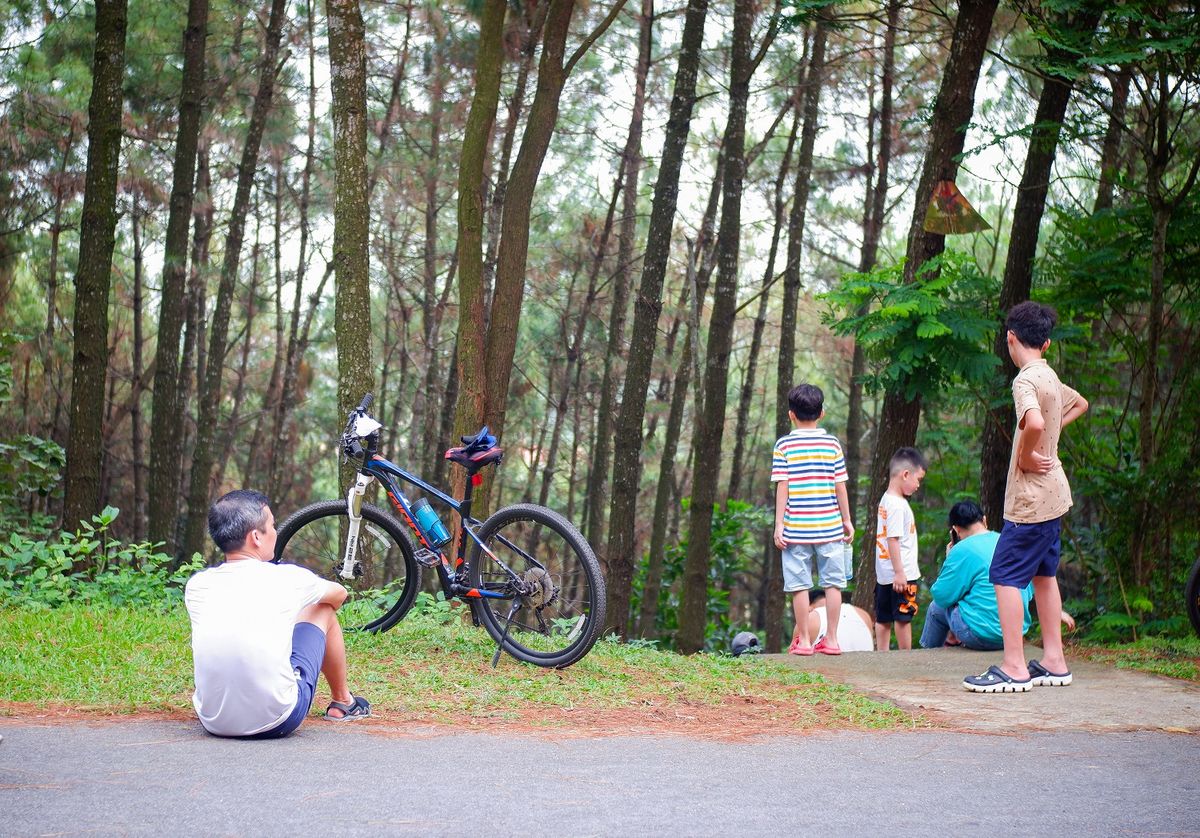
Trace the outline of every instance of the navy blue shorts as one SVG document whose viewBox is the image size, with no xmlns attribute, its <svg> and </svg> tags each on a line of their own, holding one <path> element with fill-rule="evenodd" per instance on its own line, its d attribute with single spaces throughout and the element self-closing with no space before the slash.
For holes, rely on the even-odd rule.
<svg viewBox="0 0 1200 838">
<path fill-rule="evenodd" d="M 326 642 L 325 633 L 315 624 L 299 621 L 294 628 L 290 661 L 296 675 L 297 685 L 297 702 L 291 714 L 274 728 L 248 737 L 253 739 L 282 738 L 298 728 L 310 710 L 322 664 Z"/>
<path fill-rule="evenodd" d="M 1036 523 L 1017 523 L 1005 520 L 992 560 L 989 579 L 992 584 L 1023 588 L 1031 582 L 1035 576 L 1052 577 L 1056 575 L 1060 557 L 1060 536 L 1061 518 L 1048 521 Z"/>
</svg>

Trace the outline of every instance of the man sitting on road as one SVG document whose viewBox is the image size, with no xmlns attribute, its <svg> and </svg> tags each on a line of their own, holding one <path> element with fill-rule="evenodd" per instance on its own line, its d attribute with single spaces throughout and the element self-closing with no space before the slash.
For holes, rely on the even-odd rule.
<svg viewBox="0 0 1200 838">
<path fill-rule="evenodd" d="M 319 673 L 324 673 L 333 697 L 324 718 L 338 722 L 369 716 L 369 702 L 350 693 L 347 682 L 346 651 L 336 611 L 346 599 L 347 589 L 298 566 L 273 563 L 276 540 L 274 518 L 266 495 L 251 490 L 235 490 L 218 499 L 209 509 L 208 532 L 224 554 L 224 564 L 195 573 L 185 587 L 185 602 L 191 621 L 195 685 L 193 703 L 202 725 L 211 734 L 230 737 L 275 738 L 286 736 L 301 724 L 312 704 Z"/>
</svg>

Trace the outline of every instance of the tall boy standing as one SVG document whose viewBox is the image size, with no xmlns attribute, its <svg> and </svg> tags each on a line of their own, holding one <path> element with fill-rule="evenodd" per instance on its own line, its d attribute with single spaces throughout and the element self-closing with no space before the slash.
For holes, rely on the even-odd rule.
<svg viewBox="0 0 1200 838">
<path fill-rule="evenodd" d="M 876 650 L 889 651 L 893 624 L 898 650 L 912 649 L 912 621 L 918 612 L 917 584 L 919 580 L 918 541 L 914 515 L 907 499 L 918 490 L 928 468 L 925 459 L 916 448 L 901 447 L 893 455 L 889 464 L 889 484 L 878 506 L 876 549 L 876 584 L 875 596 Z"/>
<path fill-rule="evenodd" d="M 845 544 L 853 540 L 854 529 L 850 519 L 847 488 L 848 475 L 841 446 L 837 439 L 816 425 L 824 415 L 822 390 L 810 383 L 792 387 L 788 394 L 789 416 L 794 430 L 777 441 L 773 452 L 772 481 L 777 483 L 774 544 L 782 550 L 784 590 L 791 594 L 796 625 L 789 653 L 808 656 L 818 652 L 831 655 L 842 654 L 836 634 L 842 601 L 841 591 L 846 587 L 849 569 L 846 565 Z M 828 633 L 814 648 L 809 633 L 809 590 L 813 587 L 810 563 L 815 557 L 819 579 L 826 592 Z"/>
<path fill-rule="evenodd" d="M 1029 300 L 1013 307 L 1006 320 L 1008 352 L 1020 371 L 1011 385 L 1017 420 L 1005 494 L 1004 523 L 988 577 L 995 587 L 1004 648 L 1003 662 L 980 675 L 966 677 L 963 687 L 974 692 L 1025 692 L 1036 686 L 1066 686 L 1073 680 L 1063 654 L 1061 630 L 1061 598 L 1056 576 L 1059 561 L 1061 518 L 1072 505 L 1071 491 L 1057 451 L 1061 430 L 1088 410 L 1088 402 L 1077 392 L 1062 383 L 1044 359 L 1057 316 L 1053 309 Z M 1043 660 L 1025 661 L 1023 653 L 1023 609 L 1021 591 L 1032 579 L 1044 650 Z"/>
</svg>

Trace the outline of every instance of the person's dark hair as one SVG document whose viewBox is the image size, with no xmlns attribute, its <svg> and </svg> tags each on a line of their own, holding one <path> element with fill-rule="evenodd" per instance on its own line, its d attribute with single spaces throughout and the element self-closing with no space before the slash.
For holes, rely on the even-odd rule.
<svg viewBox="0 0 1200 838">
<path fill-rule="evenodd" d="M 982 521 L 984 517 L 983 511 L 979 504 L 973 499 L 965 499 L 954 504 L 949 511 L 948 521 L 951 526 L 966 527 L 973 525 Z"/>
<path fill-rule="evenodd" d="M 815 607 L 826 598 L 826 595 L 824 589 L 814 588 L 809 590 L 809 597 L 810 607 Z"/>
<path fill-rule="evenodd" d="M 208 529 L 211 537 L 221 551 L 227 553 L 243 544 L 251 530 L 261 529 L 266 525 L 268 508 L 270 503 L 266 495 L 254 490 L 240 489 L 227 493 L 212 504 L 208 513 Z"/>
<path fill-rule="evenodd" d="M 1009 311 L 1006 321 L 1006 328 L 1014 333 L 1019 342 L 1028 348 L 1039 349 L 1047 342 L 1057 321 L 1057 314 L 1052 307 L 1032 301 L 1025 301 L 1016 305 Z"/>
<path fill-rule="evenodd" d="M 823 408 L 823 393 L 819 387 L 809 384 L 801 384 L 792 388 L 788 394 L 788 402 L 789 408 L 798 421 L 812 421 L 820 418 Z"/>
<path fill-rule="evenodd" d="M 889 466 L 889 475 L 894 475 L 906 468 L 912 471 L 927 470 L 927 463 L 924 457 L 915 447 L 900 447 L 892 456 Z"/>
</svg>

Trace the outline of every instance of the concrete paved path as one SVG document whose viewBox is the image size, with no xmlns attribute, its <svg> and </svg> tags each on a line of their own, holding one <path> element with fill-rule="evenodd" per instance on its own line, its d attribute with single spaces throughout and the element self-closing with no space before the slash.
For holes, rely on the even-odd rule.
<svg viewBox="0 0 1200 838">
<path fill-rule="evenodd" d="M 173 836 L 420 835 L 633 836 L 926 833 L 961 836 L 1200 835 L 1196 803 L 1200 795 L 1200 737 L 1159 733 L 1112 734 L 1062 733 L 999 736 L 932 731 L 883 734 L 835 732 L 735 743 L 656 737 L 561 738 L 555 735 L 452 734 L 435 736 L 307 722 L 295 736 L 278 742 L 228 741 L 206 736 L 196 723 L 124 721 L 37 726 L 7 718 L 0 721 L 0 835 Z"/>
<path fill-rule="evenodd" d="M 977 674 L 1000 661 L 1000 653 L 945 648 L 882 653 L 848 653 L 835 657 L 818 655 L 808 658 L 786 655 L 774 656 L 797 668 L 809 669 L 906 709 L 923 712 L 935 722 L 961 730 L 1000 732 L 1028 730 L 1072 730 L 1117 731 L 1158 730 L 1177 732 L 1200 732 L 1200 685 L 1105 665 L 1069 660 L 1074 677 L 1073 685 L 1063 688 L 1036 688 L 1029 693 L 988 695 L 971 693 L 961 687 L 963 676 Z M 1041 658 L 1041 649 L 1027 645 L 1026 658 Z"/>
</svg>

